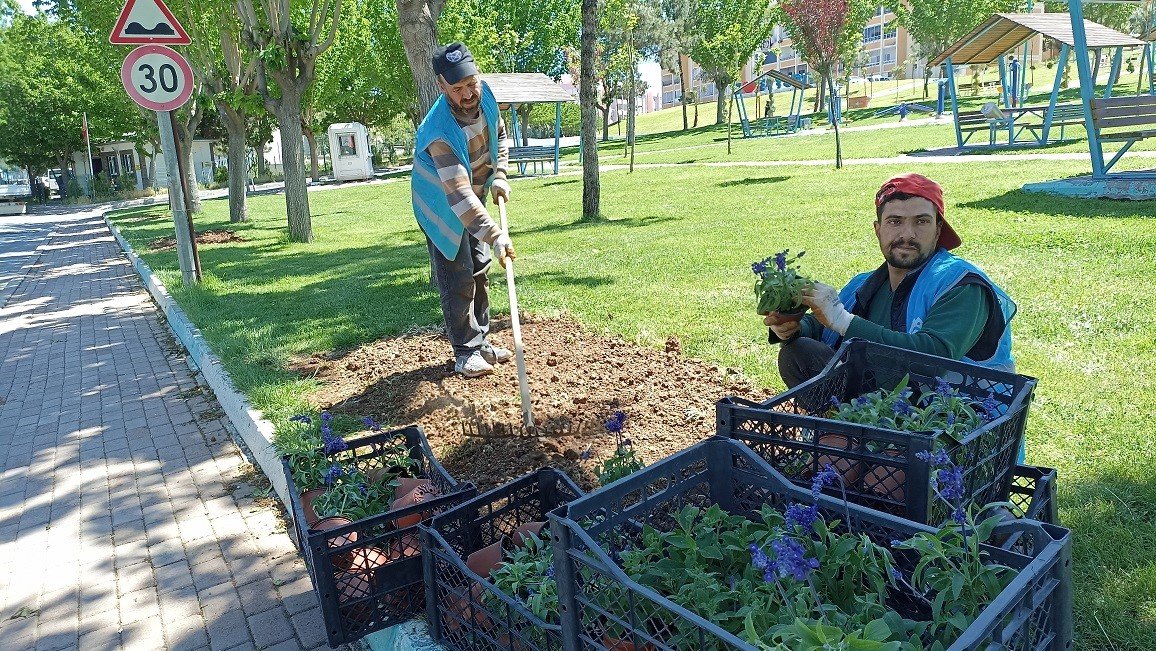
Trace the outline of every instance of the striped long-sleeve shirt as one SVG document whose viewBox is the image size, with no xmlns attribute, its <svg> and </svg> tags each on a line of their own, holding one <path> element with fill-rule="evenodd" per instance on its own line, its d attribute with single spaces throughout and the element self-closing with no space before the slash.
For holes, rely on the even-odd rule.
<svg viewBox="0 0 1156 651">
<path fill-rule="evenodd" d="M 498 119 L 498 157 L 496 166 L 491 169 L 489 135 L 485 120 L 480 112 L 472 121 L 454 111 L 454 116 L 466 136 L 473 180 L 471 185 L 469 173 L 448 144 L 442 140 L 434 140 L 428 148 L 449 203 L 453 211 L 470 233 L 479 240 L 492 244 L 500 234 L 500 227 L 490 215 L 485 206 L 484 185 L 491 175 L 496 179 L 506 180 L 508 165 L 508 146 L 503 120 Z"/>
</svg>

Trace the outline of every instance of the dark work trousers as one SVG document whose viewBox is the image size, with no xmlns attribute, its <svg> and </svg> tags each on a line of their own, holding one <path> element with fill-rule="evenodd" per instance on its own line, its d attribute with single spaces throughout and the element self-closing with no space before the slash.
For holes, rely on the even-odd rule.
<svg viewBox="0 0 1156 651">
<path fill-rule="evenodd" d="M 478 240 L 467 231 L 463 235 L 463 241 L 455 258 L 448 260 L 427 237 L 427 241 L 446 325 L 446 333 L 453 347 L 455 357 L 466 355 L 482 348 L 489 330 L 489 305 L 487 273 L 492 263 L 490 246 Z"/>
<path fill-rule="evenodd" d="M 780 375 L 788 388 L 792 388 L 814 377 L 820 373 L 834 356 L 835 352 L 832 348 L 821 341 L 805 337 L 798 337 L 791 341 L 781 344 L 778 359 L 778 367 Z"/>
</svg>

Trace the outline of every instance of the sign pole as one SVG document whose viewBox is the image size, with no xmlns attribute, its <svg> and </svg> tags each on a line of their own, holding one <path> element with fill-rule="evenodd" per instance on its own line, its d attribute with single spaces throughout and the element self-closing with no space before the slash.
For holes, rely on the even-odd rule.
<svg viewBox="0 0 1156 651">
<path fill-rule="evenodd" d="M 190 235 L 190 222 L 186 208 L 183 184 L 171 113 L 170 111 L 156 111 L 169 188 L 169 198 L 174 222 L 177 254 L 183 282 L 187 286 L 196 284 L 198 280 Z"/>
<path fill-rule="evenodd" d="M 95 201 L 95 189 L 94 185 L 95 179 L 95 174 L 92 154 L 91 143 L 88 126 L 86 112 L 82 113 L 83 127 L 87 150 L 90 175 L 88 187 L 90 197 Z"/>
<path fill-rule="evenodd" d="M 192 219 L 193 212 L 187 185 L 188 181 L 185 168 L 185 158 L 180 147 L 179 140 L 176 136 L 177 130 L 175 115 L 169 110 L 168 115 L 175 148 L 178 170 L 180 177 L 181 194 L 183 198 L 187 224 L 187 231 L 192 253 L 192 258 L 196 281 L 200 283 L 203 279 L 197 244 L 195 238 L 195 230 Z M 158 111 L 158 123 L 161 116 Z"/>
</svg>

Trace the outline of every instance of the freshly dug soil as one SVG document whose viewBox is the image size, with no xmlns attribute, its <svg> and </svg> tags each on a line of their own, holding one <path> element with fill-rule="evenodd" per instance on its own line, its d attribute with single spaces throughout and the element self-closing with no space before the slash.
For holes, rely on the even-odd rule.
<svg viewBox="0 0 1156 651">
<path fill-rule="evenodd" d="M 197 233 L 196 238 L 197 245 L 212 244 L 223 244 L 235 242 L 245 242 L 247 239 L 230 230 L 211 230 Z M 175 237 L 167 237 L 157 238 L 151 241 L 149 245 L 150 249 L 158 251 L 172 250 L 176 248 L 176 242 Z"/>
<path fill-rule="evenodd" d="M 315 355 L 294 360 L 291 368 L 305 376 L 320 379 L 322 388 L 312 397 L 315 404 L 332 412 L 373 419 L 396 426 L 415 423 L 423 427 L 442 463 L 459 480 L 473 481 L 482 491 L 548 464 L 564 470 L 587 490 L 596 484 L 593 467 L 614 452 L 616 440 L 603 426 L 617 409 L 627 414 L 623 436 L 631 440 L 636 453 L 648 464 L 683 449 L 714 433 L 714 403 L 727 394 L 762 400 L 766 395 L 736 370 L 682 357 L 680 343 L 671 337 L 664 352 L 585 332 L 572 319 L 523 317 L 522 330 L 534 417 L 540 429 L 531 433 L 523 432 L 516 362 L 497 365 L 494 375 L 469 380 L 454 373 L 450 346 L 439 330 L 427 330 L 378 341 L 351 351 Z M 513 349 L 508 319 L 492 323 L 492 342 Z"/>
</svg>

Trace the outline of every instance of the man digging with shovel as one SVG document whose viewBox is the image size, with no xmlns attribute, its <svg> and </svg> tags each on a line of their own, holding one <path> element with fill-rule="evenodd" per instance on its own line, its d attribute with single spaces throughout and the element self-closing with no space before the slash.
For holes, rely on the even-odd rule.
<svg viewBox="0 0 1156 651">
<path fill-rule="evenodd" d="M 490 319 L 487 274 L 492 263 L 491 251 L 504 267 L 506 258 L 515 259 L 515 251 L 509 235 L 491 217 L 484 203 L 487 190 L 495 200 L 509 201 L 510 187 L 507 181 L 508 151 L 505 129 L 496 100 L 479 73 L 470 51 L 457 41 L 435 51 L 432 62 L 442 94 L 417 129 L 412 181 L 412 199 L 415 216 L 426 237 L 448 334 L 455 356 L 455 371 L 469 378 L 491 374 L 495 363 L 509 361 L 513 355 L 510 350 L 492 345 L 487 340 Z"/>
</svg>

